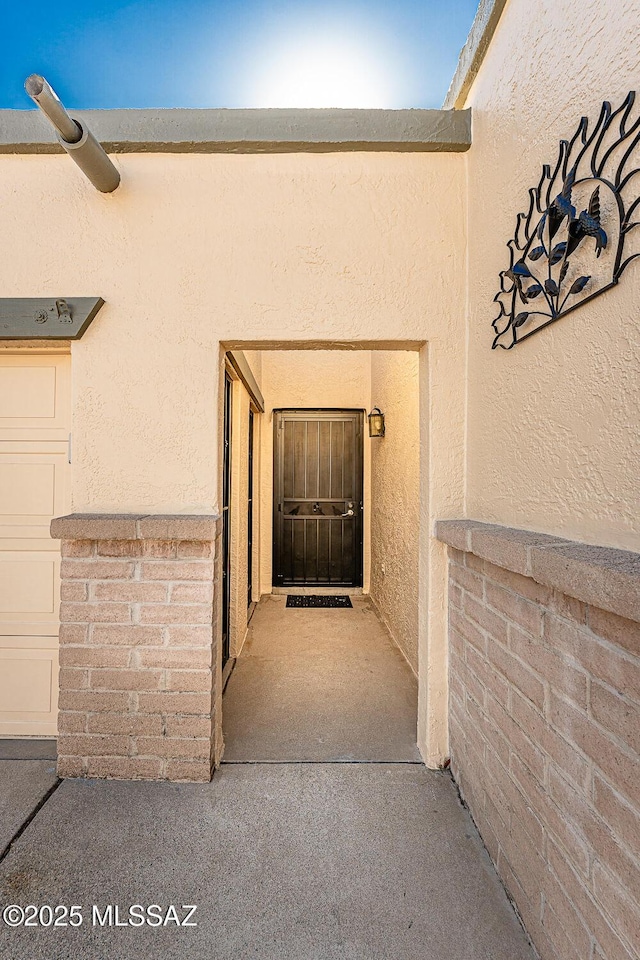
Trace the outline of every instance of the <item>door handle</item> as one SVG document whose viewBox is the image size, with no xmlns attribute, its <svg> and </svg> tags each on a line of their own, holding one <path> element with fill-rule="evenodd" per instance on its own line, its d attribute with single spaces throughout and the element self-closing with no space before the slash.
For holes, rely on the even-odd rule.
<svg viewBox="0 0 640 960">
<path fill-rule="evenodd" d="M 341 515 L 339 515 L 343 518 L 351 516 L 354 516 L 354 511 L 351 509 Z"/>
</svg>

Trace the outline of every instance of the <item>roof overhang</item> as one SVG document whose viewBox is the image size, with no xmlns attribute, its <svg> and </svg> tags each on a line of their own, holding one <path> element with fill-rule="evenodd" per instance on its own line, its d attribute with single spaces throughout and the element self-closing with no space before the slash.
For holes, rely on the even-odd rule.
<svg viewBox="0 0 640 960">
<path fill-rule="evenodd" d="M 299 152 L 314 153 L 364 151 L 389 152 L 458 152 L 468 150 L 471 144 L 471 111 L 409 109 L 401 110 L 312 109 L 110 109 L 73 112 L 109 153 L 286 153 Z M 60 154 L 64 151 L 37 110 L 0 110 L 0 154 Z"/>
</svg>

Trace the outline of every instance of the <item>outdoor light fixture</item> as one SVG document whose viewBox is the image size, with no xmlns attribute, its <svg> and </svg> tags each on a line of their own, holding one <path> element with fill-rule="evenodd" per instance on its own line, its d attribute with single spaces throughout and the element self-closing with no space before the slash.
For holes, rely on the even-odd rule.
<svg viewBox="0 0 640 960">
<path fill-rule="evenodd" d="M 373 438 L 380 438 L 385 436 L 385 417 L 378 407 L 374 407 L 368 416 L 369 432 L 369 436 Z"/>
<path fill-rule="evenodd" d="M 55 129 L 58 141 L 99 192 L 108 193 L 114 191 L 120 183 L 120 174 L 100 144 L 80 122 L 70 117 L 54 91 L 42 76 L 34 74 L 28 77 L 25 83 L 25 90 L 45 115 Z"/>
</svg>

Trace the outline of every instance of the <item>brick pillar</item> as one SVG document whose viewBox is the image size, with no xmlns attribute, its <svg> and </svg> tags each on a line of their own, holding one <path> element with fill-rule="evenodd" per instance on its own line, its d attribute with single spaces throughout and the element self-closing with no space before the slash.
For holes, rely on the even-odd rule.
<svg viewBox="0 0 640 960">
<path fill-rule="evenodd" d="M 217 637 L 216 543 L 219 533 L 218 518 L 210 516 L 69 515 L 52 521 L 51 536 L 62 539 L 58 772 L 61 777 L 97 777 L 129 779 L 208 781 L 220 757 L 222 740 L 220 727 L 221 671 Z"/>
</svg>

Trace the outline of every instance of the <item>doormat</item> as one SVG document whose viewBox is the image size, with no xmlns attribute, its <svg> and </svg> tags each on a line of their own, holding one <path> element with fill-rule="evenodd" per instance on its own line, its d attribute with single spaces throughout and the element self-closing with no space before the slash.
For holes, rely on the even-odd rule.
<svg viewBox="0 0 640 960">
<path fill-rule="evenodd" d="M 296 608 L 352 608 L 351 600 L 349 596 L 309 595 L 296 596 L 288 594 L 286 606 Z"/>
</svg>

